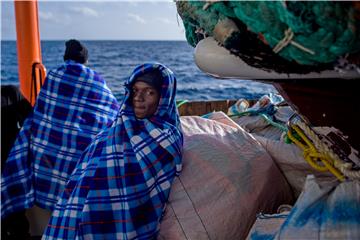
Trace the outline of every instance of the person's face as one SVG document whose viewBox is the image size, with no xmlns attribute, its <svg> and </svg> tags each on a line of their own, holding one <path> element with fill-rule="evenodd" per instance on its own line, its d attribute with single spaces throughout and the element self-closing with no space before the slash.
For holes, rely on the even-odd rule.
<svg viewBox="0 0 360 240">
<path fill-rule="evenodd" d="M 146 118 L 151 116 L 156 112 L 158 105 L 160 96 L 156 89 L 150 85 L 146 83 L 141 81 L 136 81 L 132 88 L 132 102 L 134 110 L 135 116 L 139 119 L 141 119 Z"/>
</svg>

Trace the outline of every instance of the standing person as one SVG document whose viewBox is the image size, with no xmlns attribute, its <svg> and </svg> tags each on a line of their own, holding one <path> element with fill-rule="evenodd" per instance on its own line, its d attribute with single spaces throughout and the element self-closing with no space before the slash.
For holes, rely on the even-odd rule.
<svg viewBox="0 0 360 240">
<path fill-rule="evenodd" d="M 78 41 L 73 39 L 66 42 L 66 48 L 64 56 L 64 64 L 58 68 L 49 72 L 42 87 L 31 115 L 26 120 L 9 154 L 6 164 L 2 166 L 1 191 L 1 218 L 5 218 L 11 214 L 31 207 L 35 204 L 42 208 L 52 210 L 61 194 L 69 177 L 80 158 L 81 154 L 99 132 L 111 125 L 119 110 L 119 104 L 101 76 L 85 65 L 88 59 L 88 51 L 84 45 Z"/>
<path fill-rule="evenodd" d="M 149 63 L 136 67 L 125 86 L 125 97 L 118 115 L 112 126 L 101 133 L 85 151 L 54 210 L 42 239 L 155 239 L 159 228 L 159 224 L 170 190 L 171 185 L 175 176 L 181 169 L 181 161 L 183 140 L 175 98 L 176 88 L 176 80 L 172 71 L 163 65 Z"/>
<path fill-rule="evenodd" d="M 7 157 L 14 143 L 22 125 L 27 117 L 32 111 L 32 106 L 24 97 L 21 93 L 19 87 L 12 85 L 2 85 L 1 88 L 1 160 L 2 172 L 6 163 Z M 25 215 L 25 210 L 15 213 L 1 221 L 1 240 L 12 240 L 23 239 L 25 240 L 30 238 L 29 227 L 29 223 Z"/>
</svg>

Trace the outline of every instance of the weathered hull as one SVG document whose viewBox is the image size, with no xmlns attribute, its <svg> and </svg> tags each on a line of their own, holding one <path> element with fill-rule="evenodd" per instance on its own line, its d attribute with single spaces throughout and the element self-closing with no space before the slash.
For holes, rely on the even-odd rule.
<svg viewBox="0 0 360 240">
<path fill-rule="evenodd" d="M 189 116 L 194 115 L 199 116 L 215 111 L 222 111 L 226 113 L 229 107 L 234 104 L 237 100 L 215 100 L 213 101 L 195 101 L 187 102 L 179 107 L 179 114 L 182 116 Z"/>
<path fill-rule="evenodd" d="M 323 126 L 334 127 L 342 132 L 351 146 L 358 150 L 360 149 L 360 109 L 358 97 L 359 93 L 356 83 L 359 79 L 350 80 L 336 79 L 326 79 L 322 80 L 316 79 L 311 79 L 307 80 L 302 79 L 298 80 L 290 80 L 273 84 L 288 103 L 299 113 L 308 120 L 309 123 L 314 126 Z M 346 151 L 347 147 L 345 143 L 334 136 L 334 140 Z"/>
</svg>

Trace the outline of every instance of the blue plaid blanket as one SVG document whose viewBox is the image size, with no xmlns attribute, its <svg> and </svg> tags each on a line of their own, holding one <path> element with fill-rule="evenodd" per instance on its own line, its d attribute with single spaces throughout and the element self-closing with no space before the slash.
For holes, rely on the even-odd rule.
<svg viewBox="0 0 360 240">
<path fill-rule="evenodd" d="M 152 239 L 157 236 L 160 219 L 166 202 L 168 198 L 171 185 L 175 176 L 181 169 L 181 157 L 183 138 L 180 128 L 179 117 L 175 101 L 176 81 L 172 72 L 162 64 L 148 63 L 137 67 L 126 84 L 126 94 L 119 114 L 112 127 L 102 132 L 83 154 L 60 199 L 56 206 L 42 239 Z M 157 112 L 150 118 L 137 120 L 131 107 L 130 88 L 131 83 L 138 75 L 154 69 L 161 70 L 164 80 Z"/>
<path fill-rule="evenodd" d="M 91 69 L 72 61 L 66 61 L 62 66 L 55 70 L 50 70 L 40 92 L 32 114 L 26 120 L 9 154 L 1 180 L 1 210 L 2 218 L 13 212 L 29 208 L 35 204 L 43 208 L 52 210 L 60 196 L 66 184 L 82 153 L 99 132 L 110 126 L 116 117 L 120 106 L 101 76 Z"/>
</svg>

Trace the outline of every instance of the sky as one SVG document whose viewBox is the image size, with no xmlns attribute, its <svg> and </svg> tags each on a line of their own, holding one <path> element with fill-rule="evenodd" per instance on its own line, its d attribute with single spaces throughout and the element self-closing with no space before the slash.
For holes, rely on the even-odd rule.
<svg viewBox="0 0 360 240">
<path fill-rule="evenodd" d="M 175 4 L 172 0 L 150 1 L 80 1 L 61 1 L 38 1 L 39 21 L 40 34 L 41 40 L 61 40 L 73 38 L 81 40 L 185 40 L 185 31 L 180 17 L 177 13 Z M 13 1 L 7 1 L 1 0 L 1 40 L 16 40 L 14 5 Z"/>
</svg>

